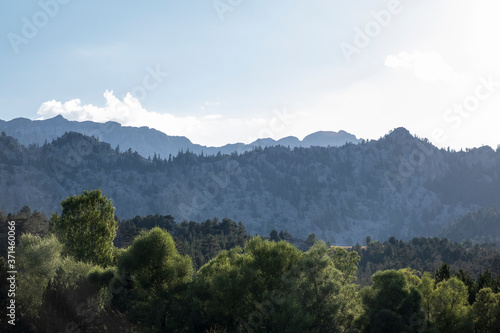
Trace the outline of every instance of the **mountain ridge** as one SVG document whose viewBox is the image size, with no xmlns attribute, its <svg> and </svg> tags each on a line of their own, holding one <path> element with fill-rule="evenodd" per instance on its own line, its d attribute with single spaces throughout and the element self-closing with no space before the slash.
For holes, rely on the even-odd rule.
<svg viewBox="0 0 500 333">
<path fill-rule="evenodd" d="M 32 120 L 25 118 L 18 118 L 8 121 L 0 120 L 0 131 L 4 131 L 19 140 L 21 144 L 27 146 L 31 144 L 42 144 L 46 141 L 50 142 L 65 133 L 71 131 L 98 138 L 102 141 L 110 143 L 113 147 L 120 146 L 123 151 L 130 148 L 145 157 L 160 155 L 165 157 L 177 155 L 179 151 L 189 151 L 199 154 L 217 155 L 217 153 L 228 154 L 235 152 L 241 153 L 255 148 L 280 145 L 288 146 L 292 148 L 301 146 L 308 147 L 312 145 L 325 146 L 338 146 L 347 143 L 357 143 L 362 141 L 355 136 L 344 131 L 335 132 L 331 131 L 320 131 L 312 133 L 301 140 L 295 137 L 287 137 L 277 140 L 266 138 L 261 138 L 249 144 L 245 144 L 240 142 L 227 144 L 221 147 L 211 147 L 193 143 L 187 138 L 183 136 L 171 136 L 155 129 L 144 126 L 140 127 L 125 126 L 113 121 L 102 123 L 87 121 L 80 122 L 67 120 L 61 114 L 52 118 L 44 120 Z"/>
</svg>

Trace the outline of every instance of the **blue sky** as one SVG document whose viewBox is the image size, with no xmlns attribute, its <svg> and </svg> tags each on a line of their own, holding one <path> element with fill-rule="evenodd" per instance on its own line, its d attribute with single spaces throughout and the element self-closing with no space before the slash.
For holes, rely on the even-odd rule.
<svg viewBox="0 0 500 333">
<path fill-rule="evenodd" d="M 113 1 L 40 0 L 36 1 L 10 1 L 2 5 L 0 24 L 0 118 L 4 120 L 20 117 L 43 119 L 60 114 L 71 120 L 116 121 L 129 126 L 149 126 L 173 135 L 185 135 L 197 144 L 220 145 L 231 142 L 249 142 L 259 137 L 279 138 L 291 135 L 301 138 L 317 130 L 346 130 L 362 138 L 376 139 L 396 127 L 402 126 L 442 147 L 450 146 L 456 148 L 500 144 L 500 133 L 497 129 L 500 119 L 500 52 L 497 35 L 500 25 L 496 17 L 500 7 L 495 1 L 409 0 L 370 1 L 240 0 L 164 1 Z"/>
</svg>

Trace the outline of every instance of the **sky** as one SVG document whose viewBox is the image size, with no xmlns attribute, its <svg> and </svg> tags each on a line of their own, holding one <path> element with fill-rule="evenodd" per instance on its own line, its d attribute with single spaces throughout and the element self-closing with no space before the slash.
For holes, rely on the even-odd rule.
<svg viewBox="0 0 500 333">
<path fill-rule="evenodd" d="M 128 1 L 25 0 L 3 2 L 0 14 L 0 120 L 10 120 L 16 118 L 47 119 L 60 114 L 69 120 L 116 121 L 125 126 L 148 126 L 172 135 L 186 136 L 194 143 L 215 146 L 237 142 L 248 143 L 258 138 L 303 137 L 318 130 L 333 131 L 344 130 L 364 139 L 377 139 L 397 127 L 405 127 L 413 134 L 427 138 L 438 147 L 469 148 L 487 145 L 496 148 L 500 141 L 500 43 L 498 37 L 500 4 L 499 0 L 360 0 L 356 1 L 324 0 L 198 0 Z"/>
</svg>

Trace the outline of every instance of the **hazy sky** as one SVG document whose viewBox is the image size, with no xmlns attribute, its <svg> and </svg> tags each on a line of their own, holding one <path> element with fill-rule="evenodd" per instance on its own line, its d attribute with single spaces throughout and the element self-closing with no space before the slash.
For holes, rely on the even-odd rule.
<svg viewBox="0 0 500 333">
<path fill-rule="evenodd" d="M 127 1 L 26 0 L 3 2 L 0 16 L 0 119 L 7 120 L 19 117 L 42 120 L 60 114 L 71 120 L 116 121 L 128 126 L 149 126 L 173 135 L 185 135 L 197 144 L 220 145 L 230 142 L 249 142 L 259 137 L 281 138 L 291 134 L 300 138 L 319 130 L 345 130 L 365 139 L 376 139 L 400 125 L 442 147 L 472 147 L 486 144 L 496 148 L 500 141 L 500 38 L 499 1 L 422 0 L 358 1 L 322 0 L 199 0 Z"/>
</svg>

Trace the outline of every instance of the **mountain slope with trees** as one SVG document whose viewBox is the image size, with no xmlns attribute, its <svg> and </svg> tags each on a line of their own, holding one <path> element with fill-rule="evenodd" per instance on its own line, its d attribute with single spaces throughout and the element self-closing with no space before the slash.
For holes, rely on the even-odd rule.
<svg viewBox="0 0 500 333">
<path fill-rule="evenodd" d="M 473 241 L 480 244 L 486 243 L 495 244 L 500 247 L 500 208 L 496 207 L 487 207 L 475 211 L 469 212 L 453 221 L 444 227 L 440 236 L 459 242 L 467 240 Z"/>
<path fill-rule="evenodd" d="M 420 236 L 436 236 L 445 224 L 469 211 L 488 206 L 500 206 L 500 177 L 498 173 L 500 154 L 487 147 L 458 152 L 438 149 L 425 140 L 414 137 L 406 129 L 400 128 L 378 140 L 335 147 L 290 148 L 284 147 L 259 148 L 240 154 L 208 156 L 185 152 L 165 160 L 156 156 L 146 159 L 130 149 L 124 152 L 94 138 L 75 133 L 68 133 L 50 143 L 25 147 L 12 137 L 0 136 L 0 186 L 5 190 L 0 195 L 0 210 L 17 211 L 26 205 L 48 214 L 59 209 L 62 198 L 82 192 L 86 189 L 100 189 L 115 203 L 117 217 L 128 218 L 153 214 L 172 215 L 182 219 L 203 221 L 214 216 L 226 217 L 234 221 L 243 221 L 249 233 L 267 235 L 271 229 L 285 230 L 294 235 L 308 235 L 314 232 L 318 238 L 339 245 L 352 245 L 357 242 L 362 243 L 367 235 L 380 239 L 386 239 L 391 235 L 405 240 Z"/>
</svg>

